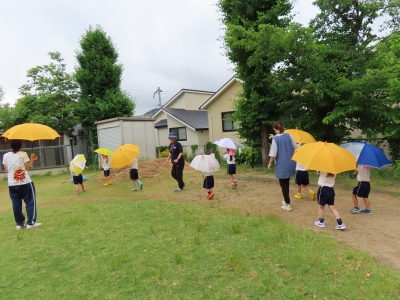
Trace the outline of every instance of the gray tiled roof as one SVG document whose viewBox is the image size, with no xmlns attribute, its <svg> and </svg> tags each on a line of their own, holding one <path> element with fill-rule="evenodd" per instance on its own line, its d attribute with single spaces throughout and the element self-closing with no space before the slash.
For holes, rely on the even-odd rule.
<svg viewBox="0 0 400 300">
<path fill-rule="evenodd" d="M 155 128 L 167 127 L 168 126 L 167 123 L 167 119 L 163 119 L 161 120 L 154 125 Z"/>
<path fill-rule="evenodd" d="M 168 108 L 163 108 L 163 110 L 172 115 L 176 118 L 180 120 L 184 123 L 192 127 L 196 130 L 207 130 L 208 128 L 208 122 L 207 111 L 191 110 L 180 109 Z"/>
</svg>

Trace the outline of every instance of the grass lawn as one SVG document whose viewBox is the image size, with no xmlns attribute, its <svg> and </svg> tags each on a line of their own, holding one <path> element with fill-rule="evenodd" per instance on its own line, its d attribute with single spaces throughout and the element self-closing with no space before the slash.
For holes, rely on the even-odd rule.
<svg viewBox="0 0 400 300">
<path fill-rule="evenodd" d="M 192 203 L 180 203 L 163 201 L 161 188 L 159 200 L 146 200 L 126 189 L 122 191 L 117 184 L 103 189 L 93 178 L 99 173 L 85 172 L 92 189 L 76 197 L 69 175 L 41 176 L 33 178 L 37 189 L 39 221 L 44 223 L 40 229 L 16 231 L 5 181 L 1 181 L 0 224 L 0 253 L 0 299 L 234 299 L 400 299 L 400 275 L 378 264 L 367 254 L 347 248 L 323 234 L 318 235 L 286 223 L 274 215 L 259 217 Z M 146 181 L 157 189 L 158 178 Z"/>
</svg>

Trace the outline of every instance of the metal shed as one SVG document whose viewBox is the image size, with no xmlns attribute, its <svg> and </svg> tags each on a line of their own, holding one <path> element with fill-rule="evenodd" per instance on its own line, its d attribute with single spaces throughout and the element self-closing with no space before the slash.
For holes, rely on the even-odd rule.
<svg viewBox="0 0 400 300">
<path fill-rule="evenodd" d="M 104 147 L 115 151 L 120 146 L 126 144 L 135 144 L 139 146 L 140 150 L 140 154 L 139 158 L 148 159 L 156 159 L 156 149 L 154 125 L 154 118 L 132 117 L 118 117 L 114 118 L 95 122 L 97 126 L 98 140 L 98 144 L 100 148 Z"/>
</svg>

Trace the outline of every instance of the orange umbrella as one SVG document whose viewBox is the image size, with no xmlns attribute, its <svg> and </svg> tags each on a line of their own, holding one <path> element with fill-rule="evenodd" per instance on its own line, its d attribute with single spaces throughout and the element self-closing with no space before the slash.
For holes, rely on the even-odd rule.
<svg viewBox="0 0 400 300">
<path fill-rule="evenodd" d="M 116 168 L 121 168 L 127 165 L 130 165 L 136 157 L 140 154 L 139 147 L 138 145 L 130 144 L 123 144 L 125 145 L 119 147 L 114 151 L 111 162 L 111 166 L 118 167 Z"/>
<path fill-rule="evenodd" d="M 48 126 L 36 123 L 32 122 L 18 125 L 14 126 L 6 131 L 2 136 L 10 140 L 17 139 L 33 141 L 38 140 L 53 140 L 61 136 L 55 131 L 55 130 Z"/>
<path fill-rule="evenodd" d="M 336 174 L 346 171 L 356 169 L 356 161 L 350 152 L 345 149 L 338 146 L 332 143 L 322 142 L 312 143 L 306 144 L 296 149 L 292 159 L 293 160 L 302 164 L 305 168 L 310 170 L 314 170 Z"/>
<path fill-rule="evenodd" d="M 310 134 L 297 128 L 295 129 L 285 129 L 285 132 L 291 135 L 294 139 L 296 143 L 312 143 L 316 142 L 315 138 Z"/>
</svg>

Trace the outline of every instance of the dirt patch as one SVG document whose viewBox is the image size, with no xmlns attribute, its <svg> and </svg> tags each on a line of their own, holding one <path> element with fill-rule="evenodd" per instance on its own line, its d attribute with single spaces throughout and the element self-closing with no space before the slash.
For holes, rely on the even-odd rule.
<svg viewBox="0 0 400 300">
<path fill-rule="evenodd" d="M 166 158 L 160 158 L 158 159 L 145 161 L 143 162 L 139 161 L 139 166 L 138 170 L 139 174 L 139 178 L 159 178 L 165 175 L 165 173 L 169 173 L 171 169 L 171 164 L 166 163 Z M 129 165 L 120 169 L 112 168 L 111 173 L 111 178 L 113 182 L 117 182 L 127 178 L 129 178 L 129 169 L 130 171 Z M 104 182 L 104 175 L 100 172 L 96 179 L 97 182 Z M 196 171 L 189 167 L 189 163 L 186 163 L 186 167 L 185 172 L 193 172 Z"/>
<path fill-rule="evenodd" d="M 350 214 L 349 211 L 353 206 L 351 197 L 352 187 L 348 186 L 335 186 L 335 205 L 347 227 L 344 231 L 335 230 L 336 219 L 326 206 L 325 211 L 325 218 L 326 228 L 318 228 L 313 224 L 318 218 L 318 205 L 316 201 L 312 201 L 310 195 L 303 190 L 303 199 L 299 200 L 291 197 L 293 211 L 289 212 L 281 210 L 282 196 L 278 181 L 271 175 L 251 173 L 237 173 L 237 179 L 239 184 L 236 190 L 232 190 L 225 170 L 214 173 L 215 181 L 215 199 L 211 201 L 206 199 L 206 193 L 202 188 L 202 177 L 201 172 L 196 171 L 187 163 L 184 170 L 185 191 L 175 193 L 176 183 L 169 174 L 171 167 L 163 158 L 149 161 L 139 162 L 139 175 L 145 187 L 143 191 L 135 195 L 135 199 L 142 200 L 163 199 L 183 202 L 194 201 L 217 208 L 225 208 L 238 210 L 256 215 L 276 214 L 288 222 L 312 231 L 329 235 L 335 238 L 339 242 L 360 250 L 368 252 L 380 262 L 400 272 L 400 261 L 398 257 L 400 250 L 400 227 L 397 222 L 400 214 L 399 198 L 394 194 L 390 194 L 388 188 L 383 192 L 377 192 L 374 188 L 374 182 L 372 177 L 372 191 L 370 196 L 372 215 Z M 111 170 L 114 183 L 129 177 L 129 168 Z M 297 187 L 292 179 L 289 193 L 294 196 Z M 101 172 L 97 177 L 97 181 L 103 182 L 104 178 Z M 317 189 L 316 182 L 312 182 L 311 187 L 316 193 Z M 362 198 L 359 205 L 364 208 Z"/>
</svg>

